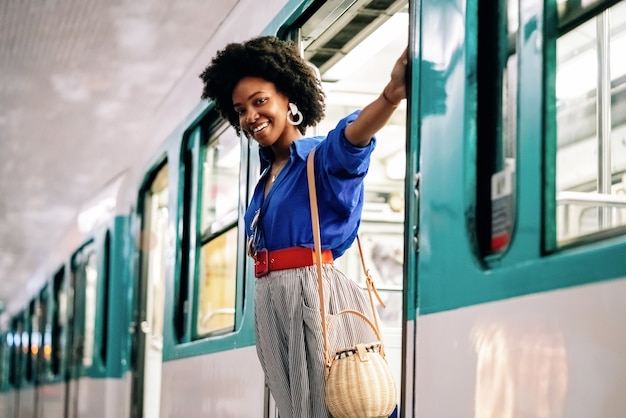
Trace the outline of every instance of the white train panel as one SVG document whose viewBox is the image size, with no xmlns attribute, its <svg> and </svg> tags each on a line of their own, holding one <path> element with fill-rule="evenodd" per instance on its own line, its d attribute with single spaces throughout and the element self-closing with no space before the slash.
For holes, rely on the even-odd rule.
<svg viewBox="0 0 626 418">
<path fill-rule="evenodd" d="M 11 417 L 13 414 L 13 401 L 15 394 L 11 391 L 7 391 L 9 392 L 4 392 L 0 393 L 0 417 Z"/>
<path fill-rule="evenodd" d="M 65 385 L 58 383 L 56 384 L 46 384 L 39 386 L 38 393 L 38 413 L 37 418 L 55 418 L 62 417 L 64 413 L 65 401 Z"/>
<path fill-rule="evenodd" d="M 626 279 L 622 279 L 542 293 L 419 317 L 417 329 L 416 400 L 416 417 L 544 418 L 592 418 L 623 417 L 626 410 L 626 400 L 623 389 L 626 383 Z"/>
<path fill-rule="evenodd" d="M 23 388 L 19 391 L 18 410 L 18 418 L 30 418 L 34 416 L 35 398 L 35 387 L 27 387 Z"/>
<path fill-rule="evenodd" d="M 76 402 L 77 417 L 101 417 L 105 418 L 122 417 L 130 416 L 130 405 L 131 401 L 130 392 L 130 375 L 126 375 L 123 379 L 100 379 L 84 378 L 79 380 L 78 399 Z"/>
<path fill-rule="evenodd" d="M 264 393 L 264 379 L 254 346 L 244 348 L 167 362 L 163 363 L 161 413 L 161 418 L 202 418 L 206 417 L 245 418 L 263 417 Z"/>
</svg>

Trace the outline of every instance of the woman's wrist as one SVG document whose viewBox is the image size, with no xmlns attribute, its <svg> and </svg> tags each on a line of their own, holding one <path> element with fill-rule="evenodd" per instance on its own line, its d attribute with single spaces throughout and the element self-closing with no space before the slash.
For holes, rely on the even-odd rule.
<svg viewBox="0 0 626 418">
<path fill-rule="evenodd" d="M 388 104 L 394 108 L 398 107 L 400 103 L 400 101 L 397 102 L 397 103 L 393 101 L 387 93 L 387 86 L 384 88 L 381 95 L 387 104 Z"/>
</svg>

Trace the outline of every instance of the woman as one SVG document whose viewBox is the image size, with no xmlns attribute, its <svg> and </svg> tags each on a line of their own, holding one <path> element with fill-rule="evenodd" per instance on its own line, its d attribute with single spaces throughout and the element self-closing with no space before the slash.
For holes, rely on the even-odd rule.
<svg viewBox="0 0 626 418">
<path fill-rule="evenodd" d="M 316 269 L 313 258 L 313 237 L 310 215 L 306 168 L 307 154 L 315 148 L 315 168 L 323 253 L 326 312 L 333 313 L 349 307 L 368 313 L 371 309 L 363 291 L 332 264 L 353 242 L 357 234 L 363 203 L 363 180 L 368 170 L 370 155 L 375 146 L 374 134 L 385 125 L 395 109 L 406 96 L 405 73 L 407 62 L 406 51 L 396 62 L 389 81 L 378 98 L 361 110 L 346 117 L 325 137 L 304 137 L 307 128 L 318 123 L 323 117 L 325 96 L 319 79 L 300 54 L 295 44 L 267 36 L 228 45 L 216 55 L 200 77 L 204 83 L 202 98 L 212 99 L 221 115 L 239 132 L 257 141 L 260 147 L 261 175 L 245 215 L 249 255 L 254 258 L 257 280 L 255 298 L 255 321 L 257 352 L 281 418 L 330 417 L 324 401 L 324 368 Z"/>
</svg>

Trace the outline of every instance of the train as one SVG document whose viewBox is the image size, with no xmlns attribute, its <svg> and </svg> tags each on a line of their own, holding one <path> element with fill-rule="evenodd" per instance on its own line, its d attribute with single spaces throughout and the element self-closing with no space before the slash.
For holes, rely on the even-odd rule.
<svg viewBox="0 0 626 418">
<path fill-rule="evenodd" d="M 232 9 L 210 41 L 219 47 L 259 35 L 273 35 L 298 43 L 305 58 L 318 70 L 327 96 L 326 117 L 314 130 L 324 134 L 342 117 L 372 100 L 381 90 L 398 55 L 409 46 L 408 96 L 379 134 L 365 186 L 365 201 L 359 234 L 368 266 L 386 306 L 378 310 L 388 361 L 399 389 L 398 410 L 401 417 L 560 418 L 626 417 L 626 222 L 626 63 L 621 52 L 626 42 L 626 2 L 607 0 L 515 0 L 491 2 L 471 0 L 285 0 L 268 2 L 247 1 Z M 8 418 L 78 418 L 279 417 L 255 352 L 253 307 L 254 265 L 246 255 L 243 214 L 259 174 L 258 145 L 236 134 L 210 102 L 198 100 L 198 106 L 166 137 L 152 155 L 114 178 L 90 200 L 56 251 L 42 258 L 42 277 L 28 297 L 12 302 L 0 321 L 0 416 Z M 357 248 L 335 261 L 348 276 L 364 284 Z"/>
</svg>

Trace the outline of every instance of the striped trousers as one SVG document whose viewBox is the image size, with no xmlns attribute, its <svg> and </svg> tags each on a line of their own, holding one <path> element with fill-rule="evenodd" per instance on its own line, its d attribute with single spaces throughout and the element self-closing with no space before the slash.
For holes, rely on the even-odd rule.
<svg viewBox="0 0 626 418">
<path fill-rule="evenodd" d="M 270 390 L 276 402 L 280 418 L 331 418 L 324 401 L 324 384 L 323 344 L 316 267 L 311 266 L 272 272 L 257 280 L 255 295 L 255 315 L 256 349 Z M 325 264 L 323 268 L 326 312 L 331 320 L 333 314 L 344 309 L 356 309 L 371 317 L 371 309 L 366 292 L 331 264 Z M 375 341 L 375 335 L 362 320 L 344 318 L 352 315 L 340 315 L 341 320 L 333 321 L 329 338 L 332 350 L 349 347 L 358 342 Z"/>
</svg>

